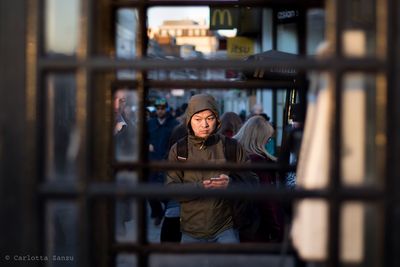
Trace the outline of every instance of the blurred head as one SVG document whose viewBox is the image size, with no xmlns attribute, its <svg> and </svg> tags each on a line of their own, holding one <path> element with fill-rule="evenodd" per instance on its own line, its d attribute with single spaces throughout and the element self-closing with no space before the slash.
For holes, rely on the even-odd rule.
<svg viewBox="0 0 400 267">
<path fill-rule="evenodd" d="M 239 116 L 239 115 L 234 112 L 226 112 L 220 117 L 221 125 L 218 131 L 218 132 L 226 136 L 231 137 L 237 133 L 242 125 L 242 120 Z"/>
<path fill-rule="evenodd" d="M 167 102 L 165 98 L 160 98 L 155 101 L 156 114 L 158 118 L 164 118 L 167 114 L 168 103 Z"/>
<path fill-rule="evenodd" d="M 127 102 L 126 96 L 126 92 L 123 90 L 117 90 L 114 95 L 114 114 L 117 115 L 122 115 L 124 110 L 126 106 L 126 100 Z"/>
<path fill-rule="evenodd" d="M 258 115 L 259 114 L 263 112 L 263 108 L 261 104 L 258 103 L 256 104 L 252 107 L 252 114 Z"/>
<path fill-rule="evenodd" d="M 206 138 L 215 132 L 219 125 L 219 115 L 216 102 L 214 98 L 210 95 L 205 94 L 193 95 L 188 104 L 187 111 L 186 124 L 188 128 L 189 133 L 198 137 L 202 138 Z"/>
<path fill-rule="evenodd" d="M 272 160 L 276 160 L 276 158 L 268 153 L 265 148 L 265 144 L 266 144 L 269 138 L 271 138 L 274 133 L 274 130 L 270 123 L 266 121 L 263 117 L 259 116 L 254 116 L 249 118 L 234 137 L 243 147 L 247 154 L 257 154 L 262 156 L 266 156 Z"/>
</svg>

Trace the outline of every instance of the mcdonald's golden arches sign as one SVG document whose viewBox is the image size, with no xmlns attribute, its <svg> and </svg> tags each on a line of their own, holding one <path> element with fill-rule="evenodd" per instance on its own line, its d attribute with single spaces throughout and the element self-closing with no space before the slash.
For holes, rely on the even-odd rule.
<svg viewBox="0 0 400 267">
<path fill-rule="evenodd" d="M 237 8 L 210 8 L 210 29 L 212 30 L 229 29 L 233 29 L 238 27 L 238 23 L 239 9 Z"/>
</svg>

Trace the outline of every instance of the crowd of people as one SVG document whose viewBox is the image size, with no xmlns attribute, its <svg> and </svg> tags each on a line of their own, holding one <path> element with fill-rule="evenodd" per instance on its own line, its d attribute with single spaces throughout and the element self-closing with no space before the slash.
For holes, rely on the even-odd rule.
<svg viewBox="0 0 400 267">
<path fill-rule="evenodd" d="M 174 116 L 169 111 L 168 101 L 164 98 L 159 98 L 154 103 L 155 111 L 148 119 L 147 127 L 148 135 L 149 160 L 167 160 L 171 162 L 212 163 L 235 162 L 235 163 L 258 162 L 274 163 L 281 159 L 288 160 L 287 155 L 277 155 L 275 145 L 271 146 L 271 141 L 275 141 L 275 131 L 267 116 L 259 105 L 255 105 L 250 115 L 244 118 L 233 112 L 227 112 L 220 114 L 217 102 L 212 95 L 204 94 L 199 94 L 191 97 L 188 103 L 182 106 L 178 113 Z M 201 242 L 231 243 L 248 242 L 281 242 L 284 235 L 284 227 L 285 207 L 278 201 L 269 200 L 258 201 L 223 199 L 225 198 L 189 197 L 176 199 L 149 199 L 150 210 L 154 225 L 161 225 L 160 242 L 169 242 L 194 243 Z M 256 186 L 277 188 L 285 183 L 276 171 L 266 170 L 253 172 L 249 171 L 221 171 L 199 170 L 193 171 L 174 170 L 166 172 L 151 172 L 147 182 L 172 187 L 184 187 L 203 188 L 207 190 L 218 189 L 224 190 L 232 186 Z M 116 116 L 114 134 L 118 136 L 127 123 L 119 112 Z"/>
</svg>

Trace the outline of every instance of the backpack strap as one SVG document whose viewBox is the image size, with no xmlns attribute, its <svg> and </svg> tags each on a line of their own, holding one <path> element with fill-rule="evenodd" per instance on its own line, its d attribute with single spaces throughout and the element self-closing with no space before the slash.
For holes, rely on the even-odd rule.
<svg viewBox="0 0 400 267">
<path fill-rule="evenodd" d="M 188 157 L 188 140 L 187 136 L 185 136 L 177 141 L 177 159 L 180 161 L 186 161 Z"/>
<path fill-rule="evenodd" d="M 236 162 L 237 154 L 237 140 L 232 138 L 226 137 L 225 136 L 224 148 L 224 152 L 227 162 Z"/>
</svg>

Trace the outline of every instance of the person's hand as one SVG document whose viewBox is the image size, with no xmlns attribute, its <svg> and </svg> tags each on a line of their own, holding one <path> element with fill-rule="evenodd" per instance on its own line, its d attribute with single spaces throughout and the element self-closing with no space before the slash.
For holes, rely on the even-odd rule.
<svg viewBox="0 0 400 267">
<path fill-rule="evenodd" d="M 229 176 L 225 174 L 221 174 L 217 177 L 213 177 L 209 179 L 204 180 L 203 183 L 204 188 L 209 189 L 224 189 L 228 187 L 230 180 Z"/>
<path fill-rule="evenodd" d="M 154 152 L 154 146 L 151 144 L 149 144 L 149 152 Z"/>
</svg>

